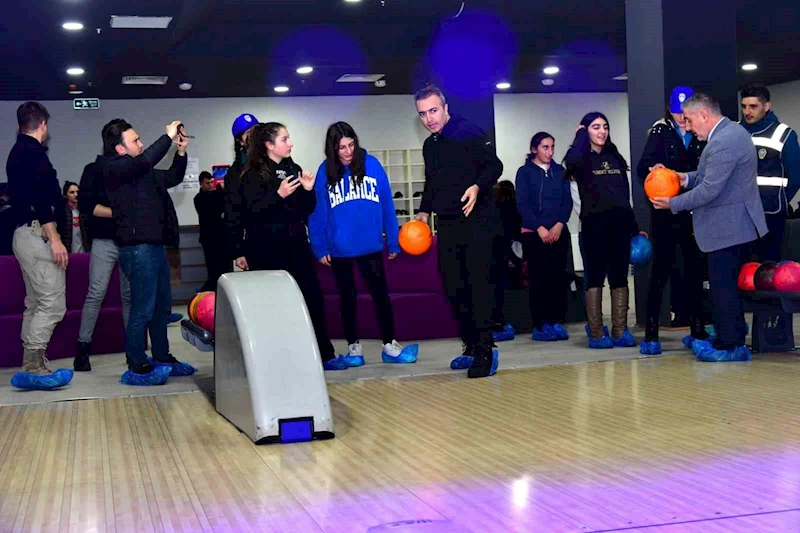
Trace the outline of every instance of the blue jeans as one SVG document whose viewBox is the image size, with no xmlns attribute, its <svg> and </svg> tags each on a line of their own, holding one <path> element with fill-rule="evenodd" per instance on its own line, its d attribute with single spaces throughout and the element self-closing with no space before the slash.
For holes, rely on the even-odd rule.
<svg viewBox="0 0 800 533">
<path fill-rule="evenodd" d="M 169 343 L 167 337 L 168 317 L 171 311 L 171 298 L 170 274 L 165 247 L 161 245 L 140 244 L 140 245 L 120 247 L 120 263 L 125 274 L 129 279 L 131 295 L 131 309 L 126 331 L 126 339 L 125 346 L 128 365 L 132 367 L 146 364 L 145 343 L 147 329 L 149 325 L 153 359 L 157 361 L 167 361 L 169 352 Z"/>
</svg>

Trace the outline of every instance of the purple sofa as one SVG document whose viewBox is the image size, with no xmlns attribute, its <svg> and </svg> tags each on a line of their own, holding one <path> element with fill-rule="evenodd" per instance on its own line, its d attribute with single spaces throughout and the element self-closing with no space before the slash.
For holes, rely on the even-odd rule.
<svg viewBox="0 0 800 533">
<path fill-rule="evenodd" d="M 390 262 L 384 250 L 384 262 L 395 321 L 395 335 L 398 341 L 422 340 L 440 338 L 458 337 L 457 325 L 451 313 L 438 272 L 436 244 L 435 238 L 433 246 L 425 255 L 417 256 L 402 254 Z M 332 269 L 318 263 L 318 272 L 325 300 L 326 322 L 331 338 L 342 339 L 344 335 L 340 304 L 340 298 Z M 378 325 L 375 308 L 360 272 L 355 268 L 355 278 L 357 290 L 357 323 L 359 336 L 364 339 L 381 339 L 381 334 Z"/>
<path fill-rule="evenodd" d="M 25 288 L 19 265 L 14 256 L 0 256 L 0 338 L 3 344 L 0 350 L 0 367 L 17 367 L 22 365 L 22 346 L 20 337 L 24 308 Z M 67 275 L 66 304 L 67 310 L 64 319 L 56 328 L 48 348 L 48 359 L 57 359 L 75 356 L 77 339 L 83 306 L 88 289 L 90 254 L 70 254 Z M 118 273 L 115 268 L 105 299 L 102 304 L 92 343 L 93 353 L 98 354 L 124 352 L 124 334 Z"/>
</svg>

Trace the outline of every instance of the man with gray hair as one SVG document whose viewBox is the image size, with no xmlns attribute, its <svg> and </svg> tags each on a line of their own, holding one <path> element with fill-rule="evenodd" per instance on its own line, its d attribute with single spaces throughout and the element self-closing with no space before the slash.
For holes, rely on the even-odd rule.
<svg viewBox="0 0 800 533">
<path fill-rule="evenodd" d="M 692 212 L 695 238 L 700 249 L 707 254 L 708 270 L 716 321 L 717 339 L 697 340 L 688 337 L 683 341 L 704 362 L 751 360 L 751 353 L 745 345 L 746 326 L 737 284 L 738 275 L 741 265 L 752 250 L 755 241 L 768 232 L 757 183 L 757 159 L 750 136 L 742 126 L 723 116 L 717 101 L 708 95 L 697 93 L 682 103 L 687 131 L 693 131 L 700 141 L 709 141 L 702 155 L 696 172 L 678 173 L 681 183 L 689 191 L 672 198 L 655 198 L 651 200 L 657 209 L 669 209 L 674 213 L 687 210 Z"/>
</svg>

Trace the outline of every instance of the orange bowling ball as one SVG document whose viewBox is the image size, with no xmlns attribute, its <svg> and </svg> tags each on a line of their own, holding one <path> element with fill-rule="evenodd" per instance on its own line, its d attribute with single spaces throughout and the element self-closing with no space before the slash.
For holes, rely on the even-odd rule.
<svg viewBox="0 0 800 533">
<path fill-rule="evenodd" d="M 209 295 L 216 294 L 211 291 L 198 292 L 191 301 L 188 307 L 188 312 L 189 318 L 193 323 L 197 323 L 197 311 L 198 307 L 202 301 L 204 299 Z"/>
<path fill-rule="evenodd" d="M 651 199 L 662 197 L 670 198 L 678 195 L 680 188 L 680 181 L 676 172 L 665 168 L 658 168 L 650 172 L 646 178 L 644 184 L 644 189 L 647 196 Z"/>
<path fill-rule="evenodd" d="M 432 245 L 433 238 L 431 228 L 425 223 L 421 221 L 409 221 L 402 226 L 399 233 L 399 243 L 401 248 L 410 255 L 421 255 L 427 252 Z"/>
</svg>

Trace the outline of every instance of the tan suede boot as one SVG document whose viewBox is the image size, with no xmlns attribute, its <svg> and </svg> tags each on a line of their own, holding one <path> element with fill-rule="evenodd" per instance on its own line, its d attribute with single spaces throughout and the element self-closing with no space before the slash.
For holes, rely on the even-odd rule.
<svg viewBox="0 0 800 533">
<path fill-rule="evenodd" d="M 612 303 L 612 339 L 620 339 L 627 327 L 627 318 L 629 303 L 629 290 L 627 287 L 611 289 Z"/>
<path fill-rule="evenodd" d="M 597 339 L 604 338 L 602 308 L 602 287 L 597 287 L 588 289 L 585 295 L 587 319 L 592 339 Z"/>
</svg>

